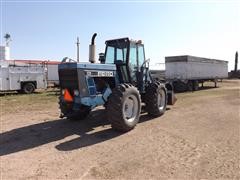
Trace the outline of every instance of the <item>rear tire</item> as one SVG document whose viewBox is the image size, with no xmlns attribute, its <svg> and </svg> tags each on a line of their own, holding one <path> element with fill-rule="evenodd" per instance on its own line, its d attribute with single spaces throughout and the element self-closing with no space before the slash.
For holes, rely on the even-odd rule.
<svg viewBox="0 0 240 180">
<path fill-rule="evenodd" d="M 109 96 L 107 105 L 106 106 L 108 120 L 109 120 L 113 128 L 119 131 L 126 132 L 134 128 L 138 122 L 141 110 L 141 100 L 139 92 L 136 87 L 130 84 L 120 84 L 114 89 L 113 90 L 111 95 Z"/>
<path fill-rule="evenodd" d="M 166 109 L 167 101 L 167 94 L 166 89 L 163 84 L 162 84 L 159 82 L 154 82 L 156 83 L 151 83 L 146 89 L 145 101 L 146 105 L 146 111 L 147 111 L 149 115 L 156 116 L 156 117 L 161 115 L 165 113 Z"/>
<path fill-rule="evenodd" d="M 22 92 L 26 94 L 30 94 L 34 92 L 35 91 L 35 87 L 33 83 L 25 83 L 22 88 Z"/>
</svg>

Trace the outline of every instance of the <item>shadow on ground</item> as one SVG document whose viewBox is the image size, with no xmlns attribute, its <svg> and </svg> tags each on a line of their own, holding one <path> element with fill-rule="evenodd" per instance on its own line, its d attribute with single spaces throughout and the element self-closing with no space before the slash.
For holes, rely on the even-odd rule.
<svg viewBox="0 0 240 180">
<path fill-rule="evenodd" d="M 193 93 L 198 91 L 202 91 L 212 89 L 216 89 L 220 87 L 216 86 L 218 87 L 210 86 L 206 86 L 202 87 L 199 87 L 197 91 L 177 91 L 174 93 L 180 94 L 187 93 L 191 93 L 192 92 Z"/>
<path fill-rule="evenodd" d="M 2 156 L 30 149 L 49 143 L 60 140 L 72 135 L 80 135 L 75 139 L 64 142 L 56 146 L 57 149 L 61 151 L 68 151 L 92 145 L 103 142 L 110 139 L 117 137 L 123 134 L 115 131 L 110 128 L 102 128 L 102 130 L 91 133 L 94 129 L 94 128 L 104 126 L 109 124 L 105 116 L 104 109 L 98 110 L 92 112 L 90 116 L 86 119 L 82 121 L 71 121 L 63 119 L 54 120 L 32 125 L 19 128 L 8 131 L 0 134 L 0 156 Z M 144 122 L 151 119 L 146 115 L 142 115 L 139 122 Z"/>
</svg>

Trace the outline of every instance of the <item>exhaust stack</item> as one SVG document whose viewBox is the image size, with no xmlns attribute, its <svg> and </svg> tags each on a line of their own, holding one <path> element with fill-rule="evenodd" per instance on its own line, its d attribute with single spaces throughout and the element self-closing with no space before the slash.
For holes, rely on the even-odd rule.
<svg viewBox="0 0 240 180">
<path fill-rule="evenodd" d="M 94 33 L 91 40 L 91 44 L 89 46 L 89 62 L 91 63 L 95 63 L 96 61 L 95 52 L 96 50 L 95 39 L 97 35 L 97 33 Z"/>
</svg>

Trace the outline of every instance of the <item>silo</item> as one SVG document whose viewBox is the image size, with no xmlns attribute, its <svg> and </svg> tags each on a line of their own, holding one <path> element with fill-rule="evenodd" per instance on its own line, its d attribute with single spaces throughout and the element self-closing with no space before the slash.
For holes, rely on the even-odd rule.
<svg viewBox="0 0 240 180">
<path fill-rule="evenodd" d="M 7 46 L 0 46 L 0 60 L 10 60 L 10 48 Z"/>
</svg>

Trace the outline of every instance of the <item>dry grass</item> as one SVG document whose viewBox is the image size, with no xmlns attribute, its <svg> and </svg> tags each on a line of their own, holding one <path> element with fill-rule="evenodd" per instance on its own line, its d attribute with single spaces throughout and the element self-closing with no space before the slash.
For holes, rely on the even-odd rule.
<svg viewBox="0 0 240 180">
<path fill-rule="evenodd" d="M 31 94 L 19 94 L 15 93 L 1 94 L 0 97 L 0 115 L 2 115 L 14 113 L 22 111 L 32 111 L 37 110 L 46 109 L 50 108 L 53 103 L 57 103 L 58 95 L 58 91 L 49 90 L 47 91 L 39 91 L 35 93 Z"/>
</svg>

